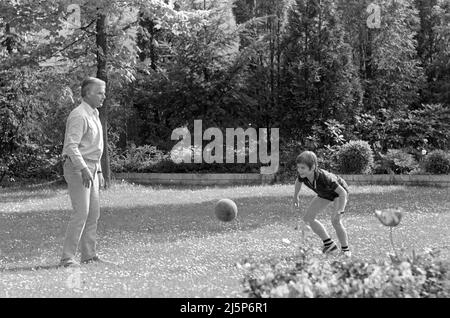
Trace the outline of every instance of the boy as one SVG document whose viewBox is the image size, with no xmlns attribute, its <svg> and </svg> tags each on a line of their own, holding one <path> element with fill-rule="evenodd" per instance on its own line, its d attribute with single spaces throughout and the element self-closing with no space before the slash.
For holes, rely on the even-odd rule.
<svg viewBox="0 0 450 318">
<path fill-rule="evenodd" d="M 303 219 L 322 240 L 324 245 L 322 250 L 325 255 L 339 249 L 330 237 L 323 225 L 315 219 L 318 213 L 324 210 L 329 204 L 333 203 L 333 213 L 331 222 L 335 230 L 341 246 L 341 251 L 344 256 L 350 257 L 351 253 L 348 244 L 348 237 L 345 229 L 341 221 L 341 217 L 344 212 L 347 203 L 348 193 L 348 187 L 345 181 L 340 177 L 327 171 L 318 168 L 316 154 L 310 151 L 305 151 L 296 158 L 298 176 L 295 183 L 295 188 L 293 202 L 295 207 L 299 207 L 299 194 L 302 184 L 304 184 L 318 195 L 311 202 L 304 215 Z"/>
</svg>

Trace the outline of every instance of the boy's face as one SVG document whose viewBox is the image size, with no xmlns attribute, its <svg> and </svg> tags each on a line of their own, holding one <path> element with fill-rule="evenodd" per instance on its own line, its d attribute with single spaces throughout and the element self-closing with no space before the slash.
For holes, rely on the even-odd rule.
<svg viewBox="0 0 450 318">
<path fill-rule="evenodd" d="M 303 178 L 307 176 L 311 175 L 311 172 L 312 174 L 314 170 L 314 166 L 310 169 L 307 165 L 302 163 L 298 163 L 297 166 L 297 170 L 300 176 Z"/>
</svg>

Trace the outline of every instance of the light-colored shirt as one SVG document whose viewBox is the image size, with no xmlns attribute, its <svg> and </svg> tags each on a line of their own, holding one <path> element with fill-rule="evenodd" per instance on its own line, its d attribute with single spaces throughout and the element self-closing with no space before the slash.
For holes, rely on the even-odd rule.
<svg viewBox="0 0 450 318">
<path fill-rule="evenodd" d="M 80 105 L 71 111 L 67 120 L 66 125 L 65 137 L 63 151 L 63 155 L 68 156 L 77 169 L 81 170 L 87 167 L 86 161 L 97 162 L 99 163 L 103 152 L 103 132 L 98 110 L 83 101 Z"/>
</svg>

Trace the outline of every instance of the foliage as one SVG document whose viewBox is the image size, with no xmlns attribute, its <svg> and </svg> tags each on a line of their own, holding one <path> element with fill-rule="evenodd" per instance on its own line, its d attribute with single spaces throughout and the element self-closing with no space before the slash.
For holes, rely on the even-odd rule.
<svg viewBox="0 0 450 318">
<path fill-rule="evenodd" d="M 424 157 L 423 167 L 426 172 L 433 174 L 450 174 L 450 154 L 441 150 L 435 150 Z"/>
<path fill-rule="evenodd" d="M 439 259 L 439 251 L 435 250 L 426 251 L 420 255 L 413 253 L 412 257 L 403 255 L 388 261 L 373 260 L 365 261 L 354 259 L 346 261 L 327 262 L 310 250 L 302 248 L 296 258 L 279 261 L 275 260 L 268 263 L 250 262 L 245 266 L 248 270 L 243 282 L 248 297 L 265 298 L 269 297 L 278 298 L 313 298 L 320 297 L 347 298 L 381 298 L 385 297 L 406 298 L 446 298 L 450 296 L 449 280 L 450 274 L 450 261 Z"/>
<path fill-rule="evenodd" d="M 311 136 L 318 139 L 321 145 L 333 144 L 329 141 L 322 140 L 321 131 L 328 131 L 328 127 L 324 123 L 331 119 L 343 124 L 357 111 L 361 105 L 362 93 L 361 86 L 353 58 L 351 46 L 348 42 L 344 30 L 341 12 L 334 1 L 313 1 L 303 0 L 293 2 L 286 14 L 287 21 L 282 41 L 281 98 L 284 104 L 282 122 L 284 127 L 294 130 L 299 129 L 302 135 L 309 135 L 311 131 L 315 131 L 319 134 Z"/>
<path fill-rule="evenodd" d="M 355 121 L 351 131 L 346 130 L 346 135 L 368 141 L 372 146 L 375 152 L 385 152 L 389 149 L 395 149 L 408 148 L 409 153 L 419 153 L 424 149 L 432 150 L 435 149 L 448 149 L 450 146 L 450 109 L 441 104 L 434 104 L 432 105 L 425 105 L 413 111 L 397 111 L 386 109 L 382 109 L 373 114 L 362 114 L 355 116 Z"/>
<path fill-rule="evenodd" d="M 111 166 L 113 171 L 118 172 L 141 172 L 149 166 L 155 165 L 163 160 L 167 158 L 162 151 L 158 150 L 156 147 L 147 145 L 138 147 L 131 145 L 123 155 L 115 157 L 112 160 Z"/>
<path fill-rule="evenodd" d="M 371 29 L 366 26 L 367 16 L 366 8 L 374 1 L 366 0 L 362 1 L 356 0 L 338 0 L 338 6 L 343 13 L 343 25 L 349 35 L 349 41 L 355 53 L 355 63 L 358 67 L 359 75 L 363 91 L 363 107 L 365 111 L 375 111 L 382 108 L 395 109 L 404 109 L 418 102 L 418 93 L 424 81 L 423 70 L 419 62 L 416 50 L 417 42 L 415 38 L 419 25 L 418 13 L 411 1 L 395 1 L 385 0 L 377 1 L 382 11 L 381 23 L 380 28 Z"/>
<path fill-rule="evenodd" d="M 445 0 L 414 0 L 419 11 L 421 26 L 417 36 L 418 43 L 417 50 L 421 62 L 425 69 L 425 74 L 427 78 L 427 82 L 421 93 L 422 99 L 429 103 L 442 103 L 448 105 L 450 104 L 449 88 L 450 76 L 449 78 L 450 70 L 450 53 L 449 49 L 450 45 L 450 14 L 450 3 Z"/>
<path fill-rule="evenodd" d="M 414 158 L 414 156 L 401 149 L 389 149 L 385 155 L 381 154 L 381 159 L 375 169 L 378 173 L 399 174 L 407 174 L 419 168 L 419 164 Z"/>
<path fill-rule="evenodd" d="M 3 167 L 4 177 L 6 173 L 12 177 L 21 178 L 45 178 L 56 175 L 60 172 L 58 166 L 59 157 L 61 152 L 64 135 L 65 119 L 73 106 L 71 89 L 67 86 L 67 79 L 62 78 L 62 76 L 50 71 L 40 71 L 30 68 L 24 68 L 15 70 L 3 71 L 0 87 L 0 123 L 1 131 L 5 133 L 0 136 L 0 161 Z M 56 82 L 47 82 L 48 77 L 52 77 Z"/>
<path fill-rule="evenodd" d="M 256 163 L 228 163 L 224 164 L 214 163 L 177 163 L 173 162 L 169 155 L 158 149 L 154 146 L 147 145 L 138 147 L 132 145 L 121 155 L 116 156 L 112 158 L 111 166 L 113 171 L 117 173 L 125 172 L 154 173 L 259 173 L 261 165 Z M 248 156 L 245 161 L 248 162 Z"/>
<path fill-rule="evenodd" d="M 106 63 L 101 69 L 108 74 L 107 106 L 102 111 L 102 120 L 108 122 L 108 150 L 117 151 L 132 143 L 139 145 L 152 144 L 165 151 L 169 151 L 171 130 L 184 126 L 191 127 L 193 120 L 201 118 L 207 127 L 281 127 L 282 144 L 299 143 L 303 148 L 318 152 L 321 166 L 333 171 L 337 148 L 349 140 L 367 140 L 378 157 L 390 149 L 403 149 L 418 159 L 422 150 L 450 149 L 449 66 L 450 5 L 447 0 L 377 1 L 382 9 L 381 29 L 369 29 L 366 25 L 368 0 L 294 0 L 180 1 L 173 5 L 163 0 L 98 1 L 88 0 L 80 3 L 81 15 L 80 26 L 66 23 L 74 17 L 66 10 L 71 1 L 21 1 L 5 0 L 0 3 L 1 114 L 0 169 L 0 176 L 21 174 L 20 169 L 35 166 L 48 167 L 40 173 L 49 175 L 61 150 L 65 119 L 71 107 L 79 100 L 78 87 L 81 79 L 92 74 L 100 59 Z M 100 16 L 107 16 L 105 53 L 99 48 L 96 24 Z M 292 161 L 282 161 L 280 175 L 292 173 Z M 290 149 L 283 149 L 282 158 L 291 158 Z"/>
<path fill-rule="evenodd" d="M 142 26 L 140 33 L 141 41 L 141 50 L 148 52 L 147 64 L 140 65 L 134 90 L 135 123 L 139 125 L 132 136 L 137 144 L 152 144 L 167 151 L 172 130 L 185 125 L 192 126 L 194 119 L 202 119 L 205 125 L 217 127 L 233 127 L 239 117 L 237 86 L 243 85 L 239 75 L 243 57 L 237 55 L 238 35 L 241 30 L 222 27 L 229 22 L 223 7 L 211 10 L 175 12 L 172 18 L 174 24 L 168 24 L 164 16 L 157 15 L 153 12 L 146 12 L 141 16 Z"/>
<path fill-rule="evenodd" d="M 337 167 L 340 173 L 349 174 L 365 174 L 370 172 L 374 162 L 372 149 L 366 141 L 358 140 L 356 141 L 351 141 L 345 144 L 341 147 L 336 155 L 337 161 Z"/>
</svg>

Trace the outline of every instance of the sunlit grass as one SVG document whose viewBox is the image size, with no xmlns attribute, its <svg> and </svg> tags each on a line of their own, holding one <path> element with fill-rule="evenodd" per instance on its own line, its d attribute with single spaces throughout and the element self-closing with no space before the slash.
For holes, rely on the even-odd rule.
<svg viewBox="0 0 450 318">
<path fill-rule="evenodd" d="M 81 267 L 81 288 L 69 288 L 68 280 L 73 272 L 63 269 L 30 269 L 37 266 L 51 266 L 57 264 L 67 223 L 71 209 L 66 189 L 62 187 L 40 187 L 28 189 L 0 189 L 0 297 L 46 297 L 50 296 L 103 297 L 239 297 L 243 295 L 240 283 L 244 273 L 234 265 L 246 258 L 263 259 L 293 256 L 301 243 L 299 233 L 295 228 L 299 215 L 292 212 L 290 206 L 293 188 L 288 185 L 184 189 L 183 188 L 149 187 L 119 183 L 102 194 L 102 214 L 99 226 L 99 253 L 108 259 L 117 262 L 119 266 L 90 265 Z M 444 247 L 450 240 L 450 194 L 448 189 L 393 186 L 352 187 L 346 222 L 355 258 L 384 258 L 389 250 L 387 231 L 373 216 L 374 209 L 401 206 L 407 211 L 400 227 L 396 228 L 394 237 L 398 247 L 420 250 L 426 247 Z M 239 210 L 238 220 L 229 224 L 221 223 L 214 218 L 213 210 L 216 200 L 226 197 L 236 200 Z M 311 192 L 302 189 L 304 205 L 313 197 Z M 333 234 L 328 214 L 319 217 Z M 320 240 L 316 238 L 315 242 L 320 248 Z"/>
</svg>

